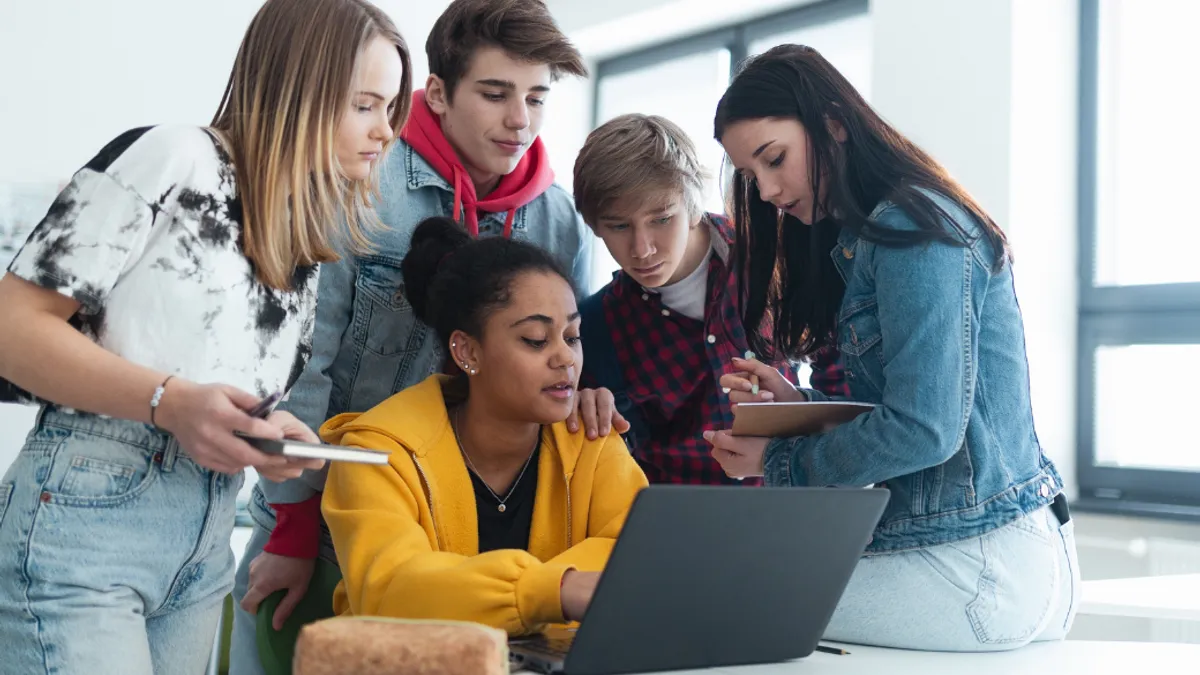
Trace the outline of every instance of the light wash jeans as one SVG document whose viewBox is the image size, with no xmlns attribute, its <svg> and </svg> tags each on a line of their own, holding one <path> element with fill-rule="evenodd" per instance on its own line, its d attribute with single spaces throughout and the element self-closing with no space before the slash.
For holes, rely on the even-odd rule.
<svg viewBox="0 0 1200 675">
<path fill-rule="evenodd" d="M 980 537 L 916 550 L 862 557 L 824 635 L 827 640 L 876 646 L 939 651 L 979 652 L 1014 649 L 1036 641 L 1062 640 L 1071 628 L 1078 606 L 1080 580 L 1072 520 L 1062 526 L 1048 506 Z"/>
<path fill-rule="evenodd" d="M 230 546 L 236 499 L 243 477 L 210 472 L 191 461 L 171 436 L 140 423 L 43 409 L 21 452 L 0 483 L 0 643 L 3 647 L 3 673 L 37 674 L 136 675 L 199 675 L 207 668 L 223 600 L 232 587 L 234 558 Z"/>
</svg>

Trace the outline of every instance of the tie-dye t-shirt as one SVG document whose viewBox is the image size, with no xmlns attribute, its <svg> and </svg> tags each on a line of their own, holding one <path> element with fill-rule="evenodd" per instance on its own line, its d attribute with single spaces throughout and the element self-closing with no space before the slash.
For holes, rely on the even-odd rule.
<svg viewBox="0 0 1200 675">
<path fill-rule="evenodd" d="M 298 268 L 290 291 L 279 291 L 258 282 L 251 262 L 242 254 L 242 216 L 232 160 L 209 130 L 193 126 L 160 126 L 130 130 L 111 142 L 72 178 L 9 266 L 10 273 L 74 299 L 82 305 L 69 323 L 104 348 L 135 363 L 196 382 L 229 384 L 260 396 L 292 386 L 311 354 L 318 271 L 317 265 Z M 0 380 L 0 400 L 37 401 L 11 384 Z"/>
</svg>

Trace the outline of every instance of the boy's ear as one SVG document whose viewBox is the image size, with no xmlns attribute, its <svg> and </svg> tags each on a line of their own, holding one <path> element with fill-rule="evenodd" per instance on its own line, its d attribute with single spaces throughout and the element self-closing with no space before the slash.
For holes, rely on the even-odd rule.
<svg viewBox="0 0 1200 675">
<path fill-rule="evenodd" d="M 449 107 L 448 94 L 445 81 L 435 74 L 430 74 L 427 79 L 425 87 L 425 99 L 430 108 L 435 115 L 442 115 L 447 112 Z"/>
</svg>

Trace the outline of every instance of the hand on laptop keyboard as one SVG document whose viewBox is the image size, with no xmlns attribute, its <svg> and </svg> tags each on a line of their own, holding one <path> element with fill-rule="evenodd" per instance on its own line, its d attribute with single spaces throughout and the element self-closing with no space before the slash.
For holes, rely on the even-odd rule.
<svg viewBox="0 0 1200 675">
<path fill-rule="evenodd" d="M 564 616 L 567 621 L 577 621 L 581 620 L 591 600 L 600 576 L 599 572 L 583 572 L 575 570 L 570 570 L 564 575 L 561 586 L 560 595 Z"/>
</svg>

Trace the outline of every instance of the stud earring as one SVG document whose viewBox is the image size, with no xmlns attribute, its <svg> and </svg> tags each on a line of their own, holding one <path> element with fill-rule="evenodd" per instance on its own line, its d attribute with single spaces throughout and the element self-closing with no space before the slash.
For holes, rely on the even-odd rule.
<svg viewBox="0 0 1200 675">
<path fill-rule="evenodd" d="M 477 374 L 477 370 L 473 368 L 471 368 L 470 371 L 470 375 L 474 375 Z"/>
<path fill-rule="evenodd" d="M 452 341 L 451 346 L 452 349 L 457 347 L 456 342 L 453 342 Z"/>
</svg>

